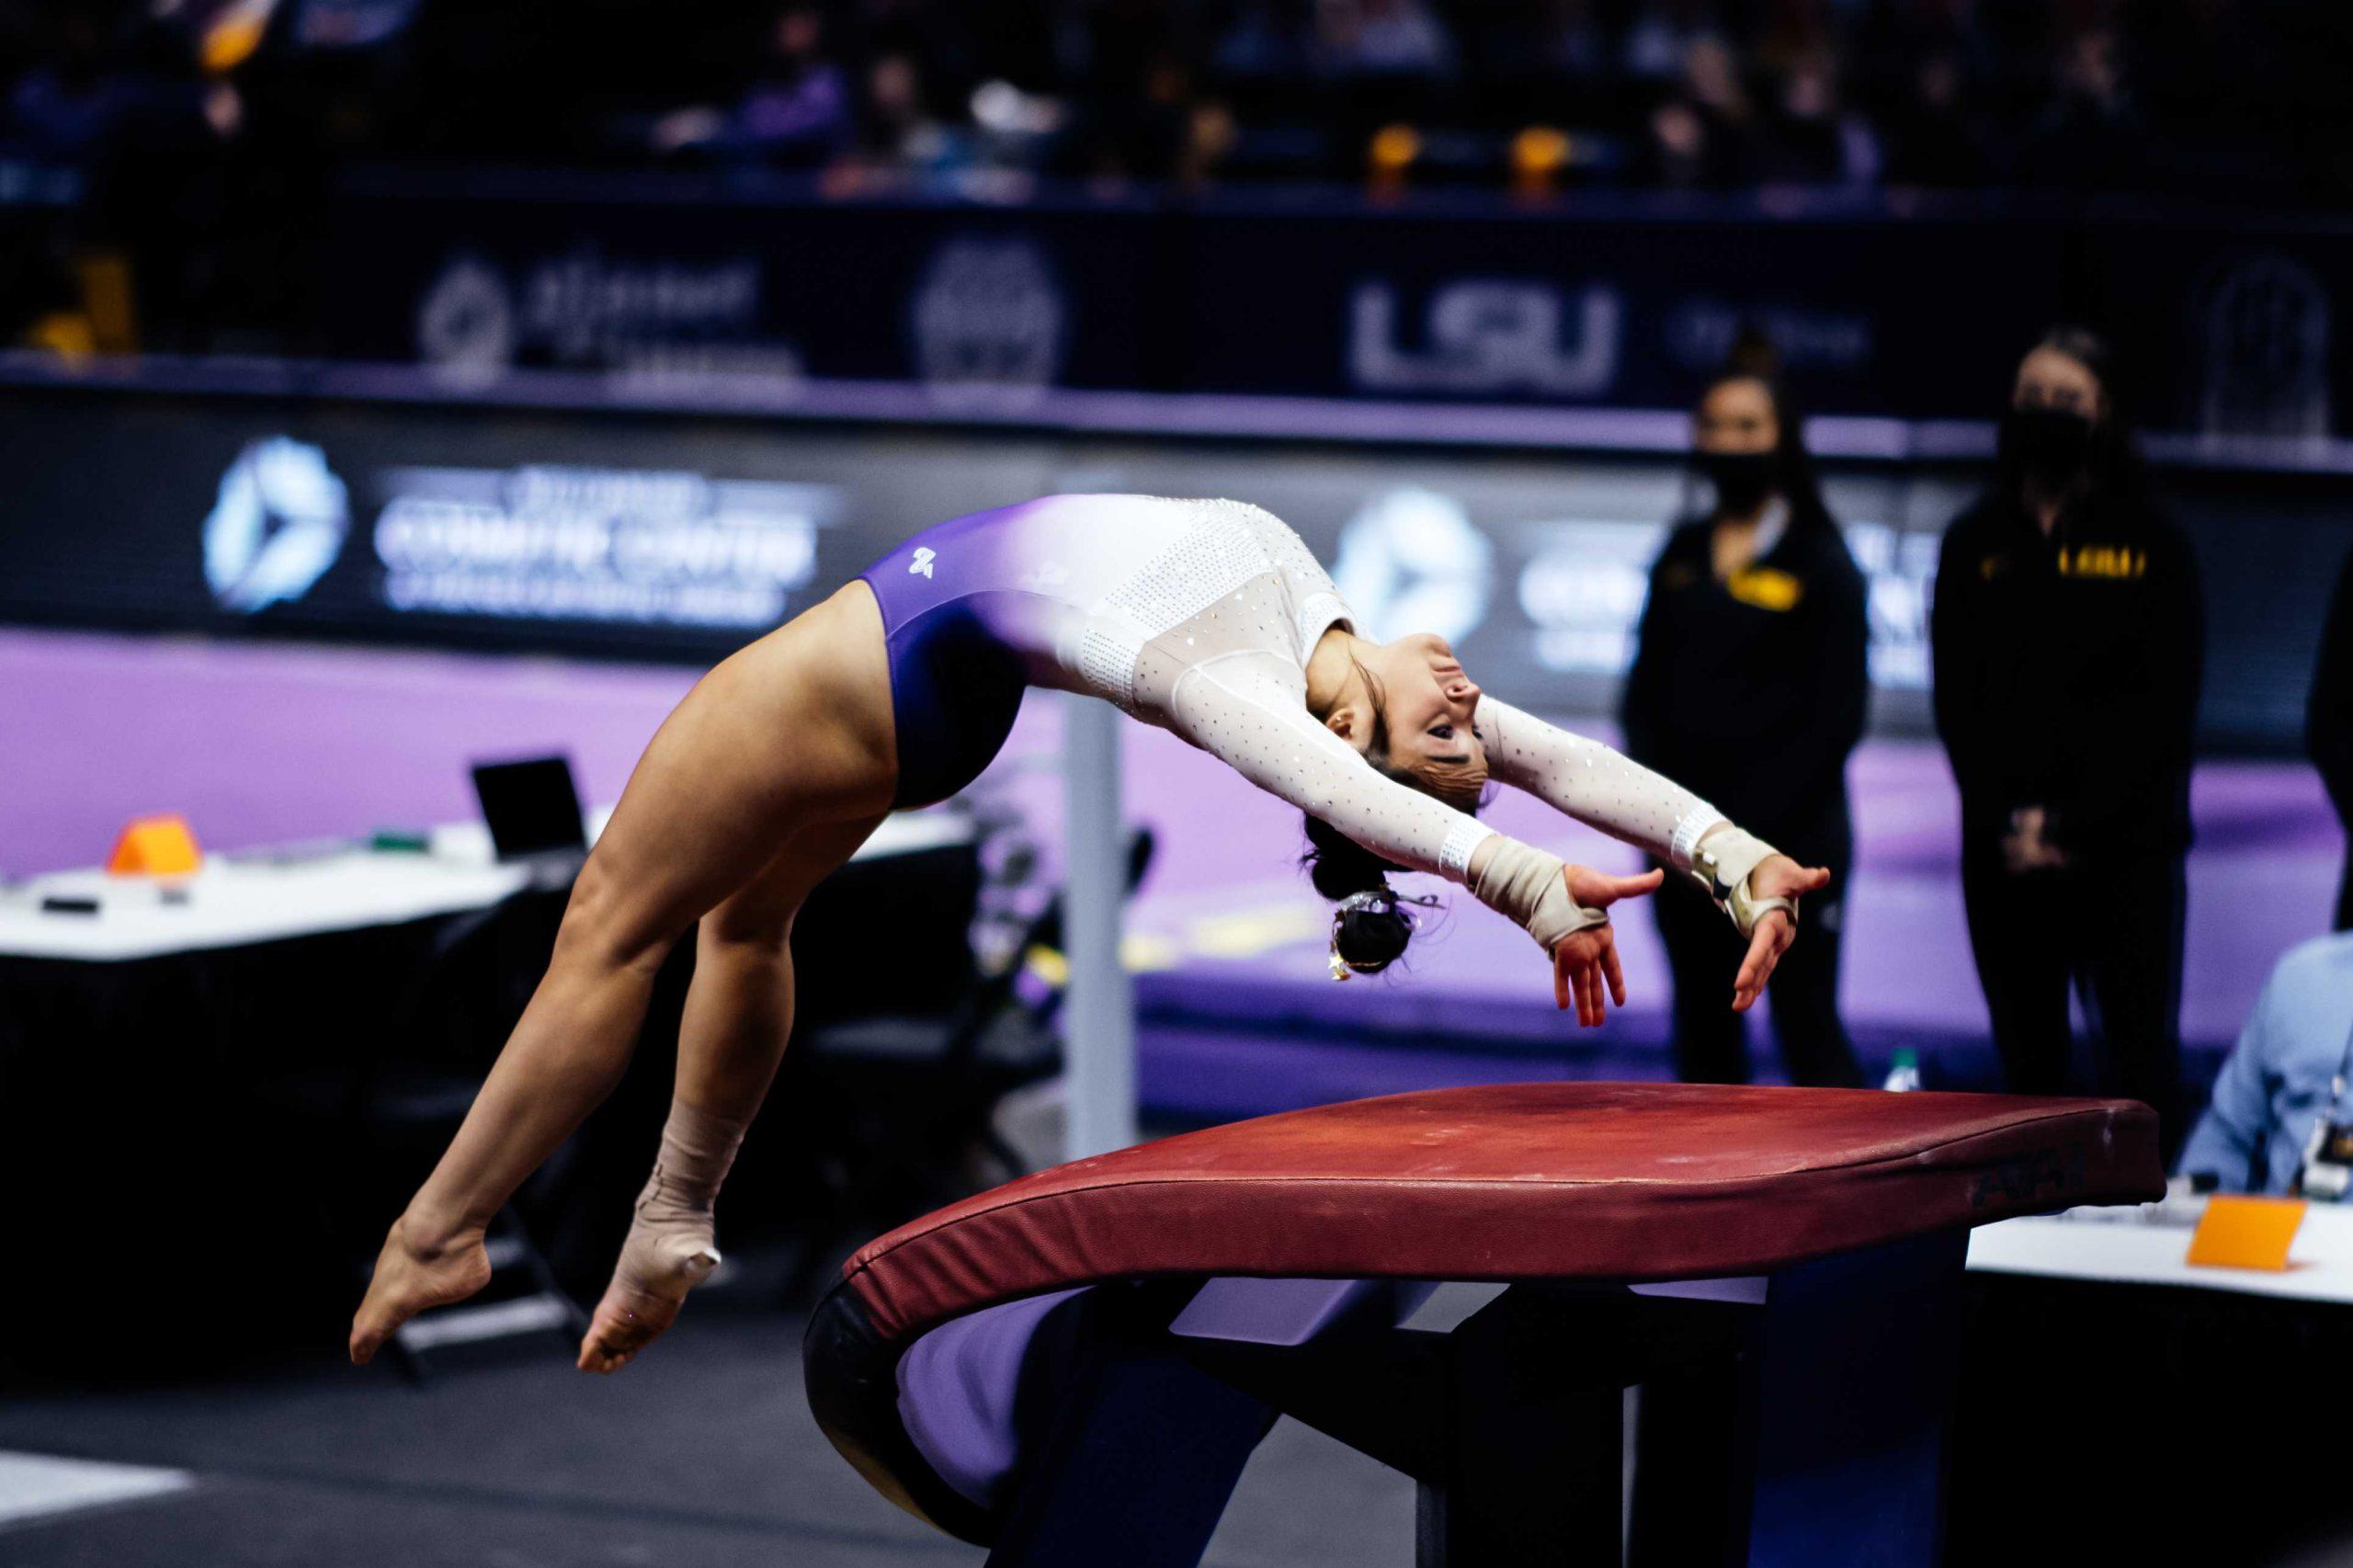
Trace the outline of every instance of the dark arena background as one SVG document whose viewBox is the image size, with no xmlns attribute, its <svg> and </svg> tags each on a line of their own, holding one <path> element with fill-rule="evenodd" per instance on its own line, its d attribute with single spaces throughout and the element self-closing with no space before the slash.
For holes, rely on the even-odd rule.
<svg viewBox="0 0 2353 1568">
<path fill-rule="evenodd" d="M 17 1204 L 0 1285 L 0 1564 L 830 1564 L 2353 1563 L 2353 1518 L 2327 1430 L 2353 1345 L 2353 10 L 2333 0 L 0 0 L 0 1170 Z M 1397 672 L 1612 746 L 1716 802 L 1679 844 L 1596 832 L 1597 797 L 1486 786 L 1478 820 L 1537 857 L 1669 881 L 1608 912 L 1627 994 L 1586 1028 L 1476 872 L 1394 864 L 1370 915 L 1415 926 L 1404 958 L 1354 973 L 1336 903 L 1311 885 L 1301 806 L 1133 701 L 1030 687 L 994 761 L 940 802 L 866 780 L 873 835 L 802 879 L 730 782 L 798 779 L 870 709 L 904 762 L 919 724 L 889 605 L 888 687 L 839 676 L 838 591 L 951 519 L 1053 496 L 1230 497 L 1280 518 L 1328 574 L 1347 616 L 1293 658 L 1313 715 L 1410 789 Z M 1832 872 L 1753 1013 L 1722 1010 L 1745 948 L 1689 885 L 1693 834 L 1722 815 Z M 554 1018 L 604 911 L 702 853 L 732 869 L 618 968 L 644 983 L 608 1065 Z M 491 1283 L 388 1321 L 373 1359 L 348 1354 L 460 1159 L 533 1148 L 451 1243 Z M 721 1263 L 609 1381 L 574 1369 L 663 1201 L 705 1243 Z M 726 1040 L 782 1063 L 736 1160 L 697 1187 L 672 1105 Z M 715 1025 L 732 892 L 784 866 L 761 1006 Z M 735 738 L 615 803 L 689 691 Z M 978 653 L 963 650 L 936 723 L 978 727 Z M 540 1148 L 492 1108 L 577 1105 Z M 1384 759 L 1339 722 L 1352 689 L 1381 709 Z"/>
</svg>

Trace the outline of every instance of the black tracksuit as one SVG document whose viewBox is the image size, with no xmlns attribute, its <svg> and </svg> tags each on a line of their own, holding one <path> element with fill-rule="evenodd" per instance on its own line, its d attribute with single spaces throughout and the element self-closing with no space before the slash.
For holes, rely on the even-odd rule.
<svg viewBox="0 0 2353 1568">
<path fill-rule="evenodd" d="M 1862 1081 L 1836 1008 L 1842 899 L 1853 855 L 1845 766 L 1864 728 L 1868 694 L 1865 582 L 1833 525 L 1795 520 L 1768 551 L 1725 581 L 1715 578 L 1711 562 L 1712 518 L 1677 526 L 1655 562 L 1620 710 L 1629 756 L 1696 791 L 1744 828 L 1801 861 L 1832 870 L 1831 889 L 1804 900 L 1799 935 L 1773 975 L 1768 993 L 1776 1039 L 1789 1076 L 1797 1084 L 1847 1085 Z M 1688 1082 L 1744 1082 L 1749 1075 L 1742 1017 L 1730 1009 L 1733 981 L 1747 944 L 1688 879 L 1672 873 L 1652 903 L 1673 972 L 1677 1071 Z"/>
<path fill-rule="evenodd" d="M 2338 814 L 2353 841 L 2353 557 L 2349 557 L 2338 582 L 2325 624 L 2307 710 L 2306 744 Z M 2338 931 L 2353 929 L 2353 842 L 2349 842 L 2334 925 Z"/>
<path fill-rule="evenodd" d="M 1931 621 L 1936 718 L 1961 796 L 1964 892 L 1971 941 L 2009 1087 L 2017 1093 L 2110 1092 L 2145 1100 L 2161 1112 L 2167 1148 L 2178 1139 L 2179 1007 L 2189 778 L 2203 644 L 2203 605 L 2188 539 L 2152 505 L 2096 496 L 2069 503 L 2048 538 L 2017 501 L 1989 494 L 1953 521 L 1943 541 Z M 2014 811 L 2037 805 L 2046 812 L 2046 837 L 2069 858 L 2065 869 L 2010 874 L 2001 849 Z M 2090 1073 L 2075 1070 L 2067 998 L 2072 984 L 2095 1031 Z"/>
</svg>

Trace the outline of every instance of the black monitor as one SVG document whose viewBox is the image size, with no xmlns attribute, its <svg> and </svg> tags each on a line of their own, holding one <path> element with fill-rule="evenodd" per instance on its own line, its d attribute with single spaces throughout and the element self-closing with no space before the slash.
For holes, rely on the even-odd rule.
<svg viewBox="0 0 2353 1568">
<path fill-rule="evenodd" d="M 471 773 L 498 860 L 505 862 L 530 858 L 556 852 L 580 852 L 586 847 L 585 821 L 567 757 L 558 756 L 472 765 Z"/>
</svg>

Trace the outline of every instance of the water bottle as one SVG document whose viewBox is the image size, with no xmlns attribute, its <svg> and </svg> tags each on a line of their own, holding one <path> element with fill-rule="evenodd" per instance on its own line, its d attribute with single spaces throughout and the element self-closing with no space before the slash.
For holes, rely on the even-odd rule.
<svg viewBox="0 0 2353 1568">
<path fill-rule="evenodd" d="M 1917 1051 L 1913 1048 L 1896 1048 L 1893 1056 L 1891 1069 L 1883 1084 L 1883 1089 L 1893 1092 L 1918 1091 L 1923 1087 Z"/>
</svg>

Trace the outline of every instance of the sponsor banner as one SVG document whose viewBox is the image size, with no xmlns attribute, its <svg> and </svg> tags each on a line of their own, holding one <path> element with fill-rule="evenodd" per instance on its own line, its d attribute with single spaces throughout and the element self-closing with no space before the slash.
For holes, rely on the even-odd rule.
<svg viewBox="0 0 2353 1568">
<path fill-rule="evenodd" d="M 2286 454 L 2353 430 L 2353 226 L 2340 222 L 2234 220 L 2228 229 L 2154 216 L 2104 225 L 2085 238 L 2085 292 L 2102 302 L 2111 323 L 2142 421 L 2152 427 L 2186 432 L 2222 445 L 2265 444 Z"/>
<path fill-rule="evenodd" d="M 787 476 L 740 440 L 712 462 L 685 442 L 522 418 L 492 431 L 480 421 L 417 408 L 369 411 L 272 400 L 196 400 L 105 394 L 48 398 L 13 412 L 6 445 L 20 481 L 12 528 L 0 537 L 8 612 L 22 618 L 130 625 L 178 625 L 706 658 L 727 653 L 804 607 L 819 583 L 824 541 L 844 513 L 840 485 Z"/>
<path fill-rule="evenodd" d="M 638 394 L 750 379 L 777 387 L 806 378 L 920 383 L 941 407 L 1017 411 L 1040 391 L 1055 386 L 1132 388 L 1165 379 L 1150 360 L 1155 334 L 1173 326 L 1150 233 L 1164 221 L 1146 210 L 1051 210 L 631 199 L 602 194 L 565 199 L 475 186 L 475 196 L 372 186 L 338 200 L 332 240 L 327 333 L 338 357 L 425 363 L 451 389 L 477 389 L 518 368 L 598 371 Z"/>
<path fill-rule="evenodd" d="M 1555 458 L 1541 453 L 958 433 L 950 427 L 855 430 L 756 419 L 50 387 L 1 392 L 0 459 L 10 477 L 11 520 L 0 533 L 0 620 L 280 634 L 712 662 L 800 611 L 933 521 L 1059 491 L 1228 495 L 1266 506 L 1299 530 L 1375 636 L 1437 630 L 1499 696 L 1552 712 L 1608 711 L 1631 654 L 1650 568 L 1670 521 L 1701 503 L 1698 485 L 1673 455 Z M 2168 492 L 2200 549 L 2211 622 L 2205 722 L 2211 742 L 2294 748 L 2324 602 L 2346 548 L 2325 498 L 2331 479 L 2184 471 L 2167 476 Z M 1969 469 L 1874 462 L 1827 465 L 1825 494 L 1868 582 L 1875 721 L 1882 733 L 1926 733 L 1929 668 L 1927 627 L 1940 531 L 1977 483 Z"/>
<path fill-rule="evenodd" d="M 513 176 L 431 180 L 387 176 L 346 189 L 335 206 L 325 339 L 339 357 L 426 363 L 449 386 L 481 387 L 518 368 L 597 371 L 639 392 L 738 380 L 896 382 L 925 389 L 937 407 L 1006 413 L 1050 388 L 1604 408 L 1681 408 L 1747 325 L 1770 334 L 1799 400 L 1813 413 L 1934 420 L 1991 417 L 2027 343 L 2063 315 L 2107 327 L 2120 342 L 2140 406 L 2155 427 L 2221 437 L 2307 439 L 2353 430 L 2353 357 L 2337 350 L 2353 287 L 2353 233 L 2330 227 L 2167 222 L 2136 216 L 1921 215 L 1862 202 L 1782 213 L 1756 198 L 1582 200 L 1540 209 L 1311 206 L 1225 197 L 1160 208 L 1134 203 L 834 202 L 795 187 L 755 199 L 728 187 L 650 182 L 558 188 Z"/>
<path fill-rule="evenodd" d="M 1606 214 L 1408 217 L 1373 213 L 1254 216 L 1245 224 L 1208 214 L 1188 226 L 1187 272 L 1205 306 L 1187 368 L 1195 389 L 1412 400 L 1664 408 L 1684 407 L 1751 325 L 1771 335 L 1792 392 L 1813 412 L 1924 418 L 1984 417 L 1998 402 L 2018 353 L 2056 312 L 2061 280 L 2056 269 L 2018 267 L 2020 250 L 2056 244 L 2033 227 L 1853 221 L 1761 222 L 1744 207 L 1737 216 L 1644 219 L 1614 203 Z M 1234 332 L 1229 312 L 1254 324 Z"/>
</svg>

